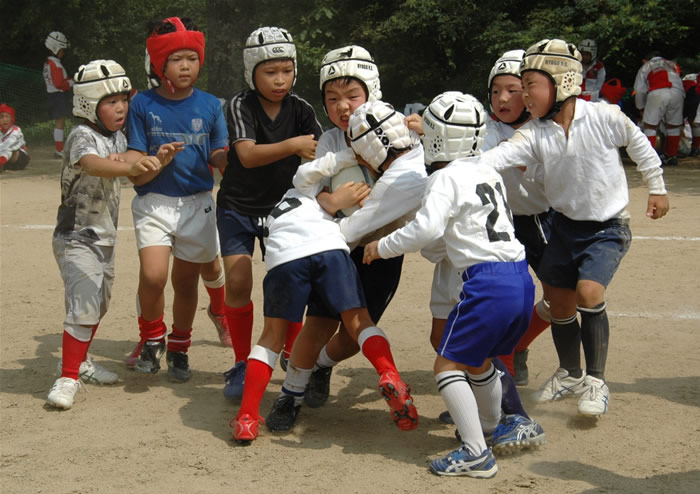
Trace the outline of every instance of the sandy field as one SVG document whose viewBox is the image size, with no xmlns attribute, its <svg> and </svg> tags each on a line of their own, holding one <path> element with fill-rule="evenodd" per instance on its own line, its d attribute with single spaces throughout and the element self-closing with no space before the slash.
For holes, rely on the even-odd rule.
<svg viewBox="0 0 700 494">
<path fill-rule="evenodd" d="M 110 308 L 89 351 L 96 361 L 120 375 L 119 384 L 103 387 L 88 385 L 70 411 L 57 411 L 44 404 L 60 355 L 63 314 L 63 287 L 51 249 L 51 236 L 59 200 L 59 163 L 49 150 L 37 149 L 27 171 L 0 174 L 0 490 L 4 493 L 218 492 L 451 493 L 455 492 L 536 493 L 700 493 L 700 275 L 700 160 L 665 171 L 672 209 L 662 221 L 645 219 L 646 190 L 635 168 L 628 166 L 634 241 L 607 293 L 611 333 L 607 375 L 611 395 L 610 410 L 601 420 L 586 420 L 576 414 L 576 399 L 536 406 L 528 397 L 558 366 L 548 331 L 533 343 L 530 354 L 530 385 L 520 388 L 528 412 L 545 427 L 548 442 L 538 450 L 498 458 L 499 472 L 492 480 L 436 477 L 428 472 L 428 462 L 457 447 L 452 427 L 441 424 L 437 417 L 444 408 L 432 376 L 433 353 L 428 342 L 430 319 L 428 301 L 433 266 L 415 254 L 407 256 L 400 289 L 380 324 L 389 336 L 401 375 L 411 386 L 421 420 L 417 431 L 402 432 L 392 425 L 388 409 L 376 388 L 377 374 L 361 355 L 341 364 L 334 372 L 329 403 L 321 409 L 303 408 L 294 431 L 275 435 L 263 427 L 258 440 L 246 448 L 233 442 L 228 424 L 238 407 L 222 398 L 223 373 L 233 365 L 233 350 L 221 346 L 206 314 L 207 294 L 201 285 L 190 359 L 194 377 L 186 385 L 168 382 L 165 370 L 152 377 L 128 372 L 122 361 L 138 339 L 135 311 L 138 263 L 130 210 L 133 189 L 123 185 L 116 279 Z M 257 253 L 254 267 L 256 316 L 254 342 L 262 327 L 262 281 L 265 269 Z M 281 386 L 283 372 L 277 367 L 260 409 L 266 415 Z"/>
</svg>

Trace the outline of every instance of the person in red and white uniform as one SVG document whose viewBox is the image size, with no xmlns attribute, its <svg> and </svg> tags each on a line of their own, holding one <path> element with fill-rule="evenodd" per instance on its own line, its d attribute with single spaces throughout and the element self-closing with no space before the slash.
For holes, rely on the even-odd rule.
<svg viewBox="0 0 700 494">
<path fill-rule="evenodd" d="M 70 91 L 73 85 L 73 81 L 68 75 L 60 60 L 64 55 L 66 49 L 70 46 L 65 34 L 54 30 L 46 38 L 45 45 L 51 54 L 47 58 L 43 67 L 43 75 L 48 95 L 48 106 L 49 116 L 55 120 L 54 136 L 55 146 L 55 157 L 62 158 L 64 139 L 65 116 L 69 113 L 69 102 L 66 93 Z"/>
<path fill-rule="evenodd" d="M 6 170 L 20 170 L 25 169 L 30 159 L 26 146 L 23 134 L 21 130 L 15 123 L 15 109 L 5 103 L 0 104 L 0 173 Z"/>
<path fill-rule="evenodd" d="M 677 166 L 677 154 L 683 120 L 683 113 L 684 91 L 679 68 L 677 64 L 660 56 L 659 52 L 654 51 L 648 54 L 637 74 L 634 85 L 636 107 L 642 112 L 642 120 L 645 134 L 654 147 L 656 143 L 656 134 L 659 123 L 663 121 L 666 129 L 666 145 L 661 157 L 664 166 Z"/>
<path fill-rule="evenodd" d="M 590 39 L 584 39 L 578 46 L 581 56 L 583 82 L 581 86 L 581 94 L 577 97 L 589 101 L 599 101 L 600 91 L 605 81 L 606 73 L 603 63 L 598 58 L 598 52 L 597 41 Z"/>
</svg>

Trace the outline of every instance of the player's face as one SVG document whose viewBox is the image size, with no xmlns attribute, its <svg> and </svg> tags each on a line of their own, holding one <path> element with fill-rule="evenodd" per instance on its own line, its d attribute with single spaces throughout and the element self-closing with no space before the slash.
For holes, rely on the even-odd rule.
<svg viewBox="0 0 700 494">
<path fill-rule="evenodd" d="M 254 78 L 255 86 L 262 96 L 266 99 L 273 102 L 280 102 L 290 92 L 294 79 L 294 62 L 291 60 L 272 60 L 259 64 L 254 71 Z"/>
<path fill-rule="evenodd" d="M 522 79 L 523 91 L 522 96 L 523 102 L 533 118 L 540 118 L 546 115 L 554 103 L 556 91 L 553 83 L 548 76 L 538 71 L 529 70 L 522 73 Z"/>
<path fill-rule="evenodd" d="M 511 75 L 499 75 L 492 80 L 491 103 L 494 114 L 501 121 L 508 124 L 516 121 L 522 113 L 524 106 L 522 95 L 522 85 L 521 81 L 518 77 Z"/>
<path fill-rule="evenodd" d="M 105 97 L 100 102 L 97 109 L 97 116 L 100 121 L 110 132 L 115 132 L 121 129 L 124 125 L 128 109 L 128 95 L 124 94 L 118 94 Z"/>
<path fill-rule="evenodd" d="M 591 63 L 592 57 L 592 56 L 590 52 L 581 52 L 582 59 L 582 63 L 586 65 Z"/>
<path fill-rule="evenodd" d="M 5 131 L 10 128 L 12 122 L 11 120 L 11 116 L 10 114 L 6 112 L 2 112 L 1 114 L 0 112 L 0 128 L 4 131 Z"/>
<path fill-rule="evenodd" d="M 171 81 L 174 87 L 178 89 L 186 89 L 193 86 L 198 77 L 200 69 L 200 64 L 199 55 L 194 50 L 184 49 L 171 53 L 167 59 L 164 71 L 164 76 Z"/>
<path fill-rule="evenodd" d="M 328 116 L 332 123 L 345 132 L 347 131 L 350 117 L 356 109 L 367 101 L 366 94 L 364 88 L 360 82 L 355 80 L 350 80 L 347 84 L 344 79 L 336 79 L 325 84 L 324 89 L 324 101 Z"/>
</svg>

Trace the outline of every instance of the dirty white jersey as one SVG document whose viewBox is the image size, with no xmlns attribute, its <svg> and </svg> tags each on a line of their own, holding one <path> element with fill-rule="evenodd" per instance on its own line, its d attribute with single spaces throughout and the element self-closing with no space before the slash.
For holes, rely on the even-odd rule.
<svg viewBox="0 0 700 494">
<path fill-rule="evenodd" d="M 377 180 L 370 194 L 365 200 L 363 206 L 349 217 L 337 219 L 342 232 L 350 246 L 362 245 L 395 230 L 413 218 L 420 205 L 427 181 L 427 174 L 425 170 L 422 145 L 416 145 L 413 149 L 396 159 Z M 327 185 L 329 180 L 337 171 L 321 166 L 318 159 L 308 164 L 313 166 L 295 175 L 294 184 L 297 189 L 306 191 L 319 185 Z M 346 144 L 341 130 L 336 128 L 323 134 L 317 147 L 317 156 L 323 156 L 327 153 L 352 153 L 354 159 L 353 149 Z"/>
<path fill-rule="evenodd" d="M 533 177 L 526 175 L 525 171 L 518 168 L 509 168 L 500 171 L 506 189 L 507 201 L 514 215 L 522 215 L 527 216 L 539 214 L 549 209 L 549 204 L 544 192 L 544 184 Z M 487 132 L 481 150 L 486 151 L 497 146 L 501 142 L 511 138 L 515 132 L 514 127 L 489 117 L 487 121 Z"/>
<path fill-rule="evenodd" d="M 482 163 L 478 155 L 467 160 L 459 159 L 431 175 L 422 204 L 413 221 L 379 241 L 378 251 L 381 258 L 390 258 L 409 252 L 414 252 L 442 237 L 446 246 L 447 255 L 451 263 L 460 272 L 473 265 L 485 262 L 515 262 L 525 259 L 524 248 L 515 237 L 511 213 L 505 199 L 505 189 L 500 174 L 490 167 Z"/>
<path fill-rule="evenodd" d="M 309 197 L 295 189 L 289 189 L 267 218 L 264 242 L 266 249 L 264 259 L 266 267 L 268 271 L 281 264 L 322 252 L 333 250 L 342 250 L 349 253 L 348 247 L 338 225 L 329 214 L 325 212 L 314 198 Z"/>
<path fill-rule="evenodd" d="M 617 106 L 602 102 L 594 103 L 575 98 L 574 116 L 567 136 L 561 126 L 552 120 L 532 120 L 516 131 L 513 137 L 481 155 L 483 161 L 498 170 L 520 166 L 527 167 L 526 175 L 544 183 L 545 194 L 551 206 L 557 211 L 576 221 L 604 221 L 617 217 L 629 217 L 626 207 L 629 201 L 628 185 L 619 152 L 619 147 L 625 147 L 629 156 L 636 164 L 651 194 L 666 194 L 660 159 L 641 130 Z"/>
<path fill-rule="evenodd" d="M 660 89 L 671 88 L 677 91 L 684 96 L 685 94 L 681 77 L 680 78 L 678 65 L 674 62 L 660 57 L 654 57 L 641 66 L 636 76 L 634 85 L 635 97 L 635 104 L 638 109 L 645 108 L 648 93 Z"/>
</svg>

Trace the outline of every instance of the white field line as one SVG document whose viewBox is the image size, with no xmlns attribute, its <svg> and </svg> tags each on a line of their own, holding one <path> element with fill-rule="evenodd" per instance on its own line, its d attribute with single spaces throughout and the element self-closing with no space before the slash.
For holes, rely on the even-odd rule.
<svg viewBox="0 0 700 494">
<path fill-rule="evenodd" d="M 669 236 L 633 236 L 633 240 L 645 240 L 668 241 L 700 241 L 700 237 Z M 53 225 L 21 225 L 5 224 L 1 227 L 16 230 L 53 230 L 55 226 Z M 121 226 L 117 228 L 120 231 L 126 231 L 133 230 L 133 226 Z"/>
</svg>

